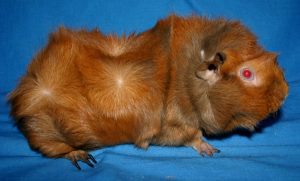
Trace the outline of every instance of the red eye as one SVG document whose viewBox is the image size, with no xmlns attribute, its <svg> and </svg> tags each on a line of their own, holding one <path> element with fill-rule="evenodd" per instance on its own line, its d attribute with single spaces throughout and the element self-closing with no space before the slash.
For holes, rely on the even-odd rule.
<svg viewBox="0 0 300 181">
<path fill-rule="evenodd" d="M 251 80 L 254 79 L 254 72 L 249 68 L 244 68 L 240 70 L 240 74 L 242 77 L 243 78 L 247 80 Z"/>
<path fill-rule="evenodd" d="M 252 76 L 252 72 L 248 69 L 244 69 L 242 72 L 242 74 L 245 78 L 250 79 Z"/>
</svg>

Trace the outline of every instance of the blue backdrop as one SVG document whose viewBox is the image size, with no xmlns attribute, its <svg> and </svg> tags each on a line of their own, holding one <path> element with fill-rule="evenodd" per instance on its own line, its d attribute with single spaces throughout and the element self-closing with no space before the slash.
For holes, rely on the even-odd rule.
<svg viewBox="0 0 300 181">
<path fill-rule="evenodd" d="M 113 0 L 74 0 L 70 1 L 54 0 L 0 0 L 0 180 L 162 180 L 284 180 L 300 180 L 300 112 L 299 108 L 300 100 L 300 68 L 299 64 L 300 54 L 300 1 L 259 0 L 255 1 L 238 0 L 232 1 L 192 0 L 188 1 L 160 0 L 129 0 L 125 1 Z M 284 69 L 290 88 L 289 96 L 277 118 L 273 120 L 266 120 L 260 130 L 252 135 L 246 134 L 239 134 L 231 135 L 225 138 L 208 140 L 212 144 L 223 151 L 211 158 L 207 157 L 203 158 L 190 148 L 180 147 L 163 147 L 151 146 L 146 152 L 129 145 L 116 146 L 102 149 L 92 152 L 98 163 L 94 169 L 82 164 L 83 170 L 79 172 L 68 160 L 45 158 L 30 149 L 24 137 L 13 125 L 9 116 L 9 107 L 6 102 L 6 96 L 16 85 L 19 79 L 25 71 L 28 64 L 37 51 L 43 47 L 47 41 L 48 34 L 62 25 L 72 28 L 86 28 L 90 29 L 98 27 L 105 33 L 114 32 L 118 34 L 143 31 L 152 27 L 158 19 L 165 17 L 172 12 L 182 15 L 189 15 L 193 13 L 210 17 L 217 17 L 221 16 L 242 21 L 247 26 L 257 35 L 261 44 L 268 50 L 280 53 L 279 62 Z"/>
</svg>

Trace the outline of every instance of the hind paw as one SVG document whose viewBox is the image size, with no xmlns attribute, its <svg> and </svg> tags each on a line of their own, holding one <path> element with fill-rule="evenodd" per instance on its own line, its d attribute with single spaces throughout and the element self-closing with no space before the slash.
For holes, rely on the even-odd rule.
<svg viewBox="0 0 300 181">
<path fill-rule="evenodd" d="M 90 154 L 89 155 L 86 151 L 80 150 L 74 150 L 76 151 L 72 151 L 66 154 L 65 157 L 66 158 L 70 160 L 71 160 L 72 164 L 79 170 L 81 170 L 81 168 L 78 163 L 78 161 L 81 161 L 85 163 L 89 166 L 93 168 L 95 166 L 93 165 L 97 163 L 97 162 L 94 157 Z"/>
</svg>

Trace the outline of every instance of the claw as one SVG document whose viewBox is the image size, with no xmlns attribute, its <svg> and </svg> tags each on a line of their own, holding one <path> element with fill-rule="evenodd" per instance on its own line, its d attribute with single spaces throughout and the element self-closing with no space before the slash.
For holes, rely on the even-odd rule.
<svg viewBox="0 0 300 181">
<path fill-rule="evenodd" d="M 95 158 L 90 154 L 88 154 L 89 160 L 90 158 L 95 165 L 97 162 Z"/>
<path fill-rule="evenodd" d="M 76 151 L 72 151 L 66 154 L 65 157 L 66 158 L 70 160 L 71 160 L 72 164 L 79 170 L 81 170 L 81 166 L 80 168 L 78 161 L 81 161 L 88 165 L 90 167 L 94 168 L 94 164 L 98 163 L 97 162 L 95 158 L 91 155 L 86 152 L 87 151 L 79 150 L 74 150 Z"/>
<path fill-rule="evenodd" d="M 92 164 L 88 159 L 84 160 L 81 160 L 89 166 L 93 168 L 94 168 L 93 162 Z"/>
<path fill-rule="evenodd" d="M 222 152 L 218 149 L 214 148 L 214 153 L 219 153 Z"/>
<path fill-rule="evenodd" d="M 80 172 L 81 168 L 76 160 L 73 160 L 72 163 Z"/>
<path fill-rule="evenodd" d="M 205 153 L 203 152 L 199 152 L 200 155 L 204 158 L 205 157 Z"/>
</svg>

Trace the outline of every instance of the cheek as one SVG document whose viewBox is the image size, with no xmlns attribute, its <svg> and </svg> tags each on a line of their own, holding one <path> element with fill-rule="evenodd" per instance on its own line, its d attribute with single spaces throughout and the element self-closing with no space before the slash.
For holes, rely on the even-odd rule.
<svg viewBox="0 0 300 181">
<path fill-rule="evenodd" d="M 259 121 L 263 119 L 270 113 L 269 111 L 269 107 L 268 96 L 261 90 L 251 90 L 253 91 L 248 91 L 248 95 L 242 97 L 242 104 L 240 107 L 243 109 L 242 112 L 247 115 L 254 120 Z"/>
</svg>

